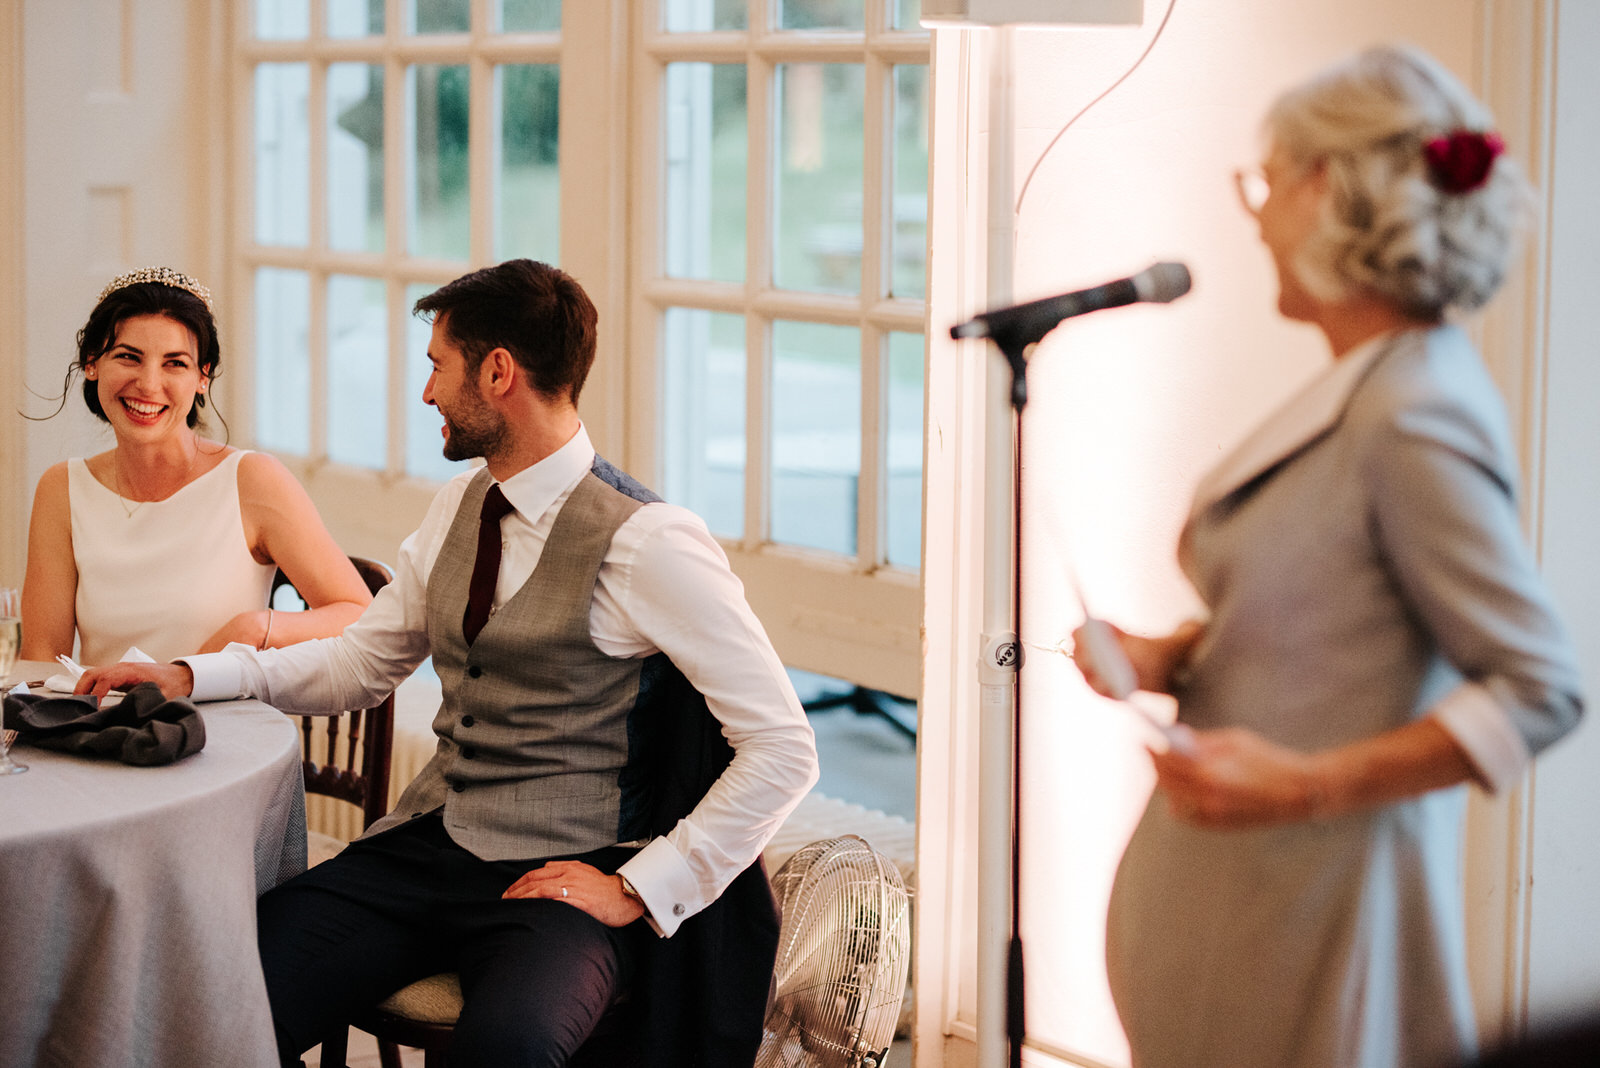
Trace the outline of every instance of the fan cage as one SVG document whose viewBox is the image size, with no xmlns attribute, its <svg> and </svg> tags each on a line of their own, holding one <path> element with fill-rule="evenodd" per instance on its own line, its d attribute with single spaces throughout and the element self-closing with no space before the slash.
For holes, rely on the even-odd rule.
<svg viewBox="0 0 1600 1068">
<path fill-rule="evenodd" d="M 894 1033 L 904 993 L 910 958 L 910 896 L 896 867 L 857 835 L 814 841 L 793 855 L 772 879 L 782 914 L 774 991 L 755 1068 L 874 1068 L 883 1064 Z"/>
</svg>

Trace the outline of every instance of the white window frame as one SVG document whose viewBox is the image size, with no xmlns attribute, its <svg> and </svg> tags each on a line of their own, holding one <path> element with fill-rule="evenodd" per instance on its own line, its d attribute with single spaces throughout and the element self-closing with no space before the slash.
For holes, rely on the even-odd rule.
<svg viewBox="0 0 1600 1068">
<path fill-rule="evenodd" d="M 749 31 L 690 35 L 659 32 L 656 4 L 611 0 L 565 3 L 560 34 L 488 35 L 494 0 L 473 0 L 473 32 L 412 38 L 401 33 L 401 0 L 387 0 L 384 35 L 364 39 L 255 40 L 251 12 L 238 8 L 231 17 L 233 207 L 228 246 L 227 290 L 236 296 L 223 324 L 230 353 L 249 354 L 229 364 L 229 418 L 236 441 L 256 439 L 254 375 L 255 347 L 254 271 L 265 265 L 305 271 L 310 275 L 311 443 L 308 455 L 281 457 L 307 488 L 337 540 L 348 552 L 389 560 L 422 516 L 437 484 L 404 471 L 404 420 L 415 399 L 406 395 L 407 284 L 440 284 L 492 260 L 492 75 L 496 63 L 560 63 L 560 265 L 583 284 L 600 311 L 599 352 L 580 410 L 599 451 L 650 484 L 660 483 L 658 364 L 662 310 L 671 306 L 745 315 L 749 358 L 745 537 L 723 545 L 785 663 L 906 696 L 921 693 L 921 572 L 882 565 L 884 338 L 891 332 L 927 333 L 925 301 L 800 293 L 772 287 L 767 270 L 771 238 L 765 226 L 749 225 L 745 283 L 732 285 L 665 278 L 655 267 L 661 262 L 659 85 L 665 63 L 683 60 L 744 63 L 750 68 L 749 122 L 763 124 L 747 167 L 749 219 L 766 220 L 770 211 L 769 88 L 776 64 L 794 62 L 862 63 L 865 75 L 864 154 L 863 278 L 880 278 L 890 249 L 892 70 L 897 64 L 929 64 L 931 41 L 923 29 L 890 30 L 886 5 L 870 0 L 864 32 L 778 31 L 769 25 L 766 3 L 753 2 Z M 768 330 L 776 318 L 844 325 L 860 331 L 862 373 L 858 554 L 852 559 L 765 541 Z M 470 260 L 458 263 L 413 257 L 403 249 L 404 69 L 410 63 L 463 63 L 468 66 L 472 92 L 469 115 Z M 386 470 L 374 471 L 331 462 L 326 457 L 327 277 L 342 273 L 384 279 L 389 295 Z M 333 252 L 325 246 L 325 71 L 335 62 L 384 64 L 385 250 L 380 253 Z M 254 230 L 253 70 L 257 62 L 310 62 L 310 241 L 304 248 L 259 245 Z M 324 24 L 324 0 L 310 0 L 313 30 Z"/>
<path fill-rule="evenodd" d="M 930 36 L 920 27 L 889 29 L 887 2 L 868 0 L 864 31 L 779 31 L 772 23 L 773 4 L 752 0 L 747 30 L 688 33 L 663 33 L 656 3 L 639 4 L 634 26 L 634 154 L 631 332 L 633 342 L 627 394 L 630 434 L 627 461 L 636 472 L 661 471 L 659 362 L 664 313 L 672 307 L 744 316 L 747 390 L 743 536 L 722 544 L 785 663 L 909 697 L 921 693 L 921 572 L 882 564 L 886 338 L 892 331 L 927 335 L 926 301 L 878 297 L 892 249 L 893 68 L 900 64 L 930 64 Z M 840 296 L 778 289 L 771 281 L 774 71 L 790 62 L 858 64 L 864 66 L 862 293 Z M 855 327 L 861 343 L 861 447 L 855 558 L 775 544 L 768 539 L 771 325 L 779 319 Z M 667 64 L 678 62 L 737 64 L 747 69 L 746 241 L 744 283 L 667 278 L 663 270 L 664 125 L 661 94 Z"/>
<path fill-rule="evenodd" d="M 623 314 L 625 179 L 625 0 L 565 3 L 560 33 L 489 34 L 494 0 L 472 0 L 472 30 L 466 34 L 411 36 L 401 33 L 402 0 L 386 0 L 384 34 L 367 38 L 334 40 L 323 36 L 325 0 L 310 0 L 311 37 L 305 40 L 257 40 L 250 5 L 242 5 L 231 18 L 233 209 L 228 246 L 228 289 L 236 297 L 223 325 L 231 352 L 250 355 L 231 364 L 229 420 L 237 440 L 256 440 L 254 365 L 271 354 L 255 354 L 254 274 L 259 267 L 281 267 L 309 274 L 310 446 L 307 456 L 281 456 L 308 490 L 338 542 L 351 553 L 393 560 L 401 540 L 418 524 L 438 484 L 405 473 L 405 418 L 415 401 L 406 391 L 407 285 L 439 285 L 494 260 L 493 197 L 494 67 L 506 63 L 560 64 L 560 266 L 580 280 L 600 310 L 600 352 L 583 397 L 583 418 L 602 453 L 620 450 Z M 416 63 L 465 64 L 469 70 L 469 259 L 455 262 L 414 256 L 404 249 L 405 68 Z M 386 467 L 376 471 L 330 462 L 326 455 L 327 279 L 337 273 L 383 280 L 388 296 L 388 355 Z M 326 69 L 340 61 L 384 66 L 385 246 L 383 252 L 338 252 L 326 248 Z M 308 102 L 310 235 L 306 247 L 264 246 L 255 241 L 253 71 L 261 62 L 306 62 L 312 67 Z"/>
</svg>

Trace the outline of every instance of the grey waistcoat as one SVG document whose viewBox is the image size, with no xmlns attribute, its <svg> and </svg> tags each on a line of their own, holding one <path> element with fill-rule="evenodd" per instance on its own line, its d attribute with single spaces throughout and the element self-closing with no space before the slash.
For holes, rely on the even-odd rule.
<svg viewBox="0 0 1600 1068">
<path fill-rule="evenodd" d="M 560 510 L 537 565 L 527 582 L 492 616 L 469 649 L 462 632 L 482 501 L 492 480 L 485 469 L 467 488 L 428 580 L 428 631 L 444 699 L 432 726 L 439 739 L 435 755 L 403 793 L 394 811 L 368 829 L 368 836 L 443 806 L 444 827 L 458 844 L 484 860 L 527 859 L 575 854 L 647 836 L 636 718 L 666 658 L 613 659 L 596 648 L 590 636 L 590 609 L 599 569 L 616 529 L 645 501 L 656 499 L 649 491 L 598 458 Z"/>
</svg>

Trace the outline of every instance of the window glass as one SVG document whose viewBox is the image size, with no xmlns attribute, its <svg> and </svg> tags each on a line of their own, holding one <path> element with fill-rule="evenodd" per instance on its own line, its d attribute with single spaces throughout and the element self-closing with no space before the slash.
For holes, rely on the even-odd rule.
<svg viewBox="0 0 1600 1068">
<path fill-rule="evenodd" d="M 327 142 L 328 245 L 336 251 L 383 252 L 384 244 L 383 66 L 374 64 L 330 63 L 327 74 L 328 135 Z"/>
<path fill-rule="evenodd" d="M 309 132 L 308 125 L 309 69 L 306 63 L 262 63 L 255 67 L 255 238 L 259 244 L 304 247 L 309 239 Z"/>
<path fill-rule="evenodd" d="M 864 0 L 779 0 L 778 11 L 778 25 L 780 29 L 829 29 L 862 30 L 864 23 Z"/>
<path fill-rule="evenodd" d="M 378 279 L 333 274 L 327 282 L 327 454 L 331 461 L 380 470 L 386 467 L 388 375 L 385 285 Z"/>
<path fill-rule="evenodd" d="M 860 335 L 855 327 L 781 321 L 772 326 L 771 403 L 771 536 L 773 541 L 855 555 L 857 540 L 857 495 L 861 450 L 860 400 L 861 396 Z"/>
<path fill-rule="evenodd" d="M 255 273 L 255 399 L 256 443 L 258 447 L 305 456 L 310 450 L 309 278 L 305 272 L 261 266 Z"/>
<path fill-rule="evenodd" d="M 469 69 L 464 65 L 427 64 L 407 67 L 407 157 L 409 165 L 408 212 L 409 251 L 416 255 L 437 258 L 466 260 L 469 254 L 468 125 Z"/>
<path fill-rule="evenodd" d="M 778 162 L 774 185 L 774 281 L 780 288 L 852 294 L 860 292 L 863 186 L 862 158 L 863 68 L 858 64 L 789 63 L 777 67 L 778 127 L 774 133 Z"/>
<path fill-rule="evenodd" d="M 897 65 L 894 69 L 894 122 L 891 256 L 892 262 L 890 293 L 896 297 L 923 300 L 926 294 L 927 207 L 928 199 L 928 68 L 924 65 Z"/>
<path fill-rule="evenodd" d="M 885 399 L 886 421 L 884 526 L 886 561 L 891 565 L 914 570 L 920 568 L 924 397 L 924 337 L 920 334 L 893 331 L 887 337 Z"/>
<path fill-rule="evenodd" d="M 746 374 L 745 324 L 743 316 L 683 308 L 670 308 L 663 317 L 663 380 L 661 385 L 662 493 L 667 499 L 700 514 L 713 534 L 738 539 L 743 531 L 746 424 L 745 416 Z"/>
<path fill-rule="evenodd" d="M 721 30 L 744 30 L 747 26 L 747 0 L 663 0 L 663 26 L 667 32 L 701 32 Z"/>
<path fill-rule="evenodd" d="M 521 256 L 557 264 L 559 255 L 559 176 L 558 171 L 559 67 L 555 65 L 500 65 L 495 68 L 497 110 L 499 114 L 495 213 L 496 227 L 496 258 L 502 260 Z"/>
<path fill-rule="evenodd" d="M 258 39 L 268 40 L 305 39 L 309 32 L 309 0 L 255 0 L 255 32 Z"/>
<path fill-rule="evenodd" d="M 406 346 L 406 428 L 406 472 L 413 476 L 441 481 L 447 480 L 469 465 L 469 461 L 448 461 L 443 456 L 442 418 L 437 409 L 421 400 L 431 371 L 427 350 L 431 335 L 431 323 L 409 313 L 415 302 L 434 290 L 436 286 L 412 284 L 405 289 L 407 315 L 405 332 Z"/>
<path fill-rule="evenodd" d="M 332 38 L 357 38 L 382 35 L 385 31 L 385 0 L 325 0 L 327 35 Z"/>
<path fill-rule="evenodd" d="M 466 33 L 471 29 L 470 0 L 405 0 L 406 22 L 409 32 L 420 35 L 437 34 Z"/>
<path fill-rule="evenodd" d="M 894 0 L 894 12 L 893 25 L 895 29 L 914 31 L 920 29 L 921 7 L 920 0 Z"/>
<path fill-rule="evenodd" d="M 664 85 L 664 184 L 665 272 L 668 276 L 734 282 L 742 282 L 745 276 L 747 137 L 746 68 L 741 64 L 668 63 Z"/>
<path fill-rule="evenodd" d="M 500 15 L 499 24 L 502 30 L 508 32 L 552 32 L 561 29 L 561 0 L 499 0 Z"/>
</svg>

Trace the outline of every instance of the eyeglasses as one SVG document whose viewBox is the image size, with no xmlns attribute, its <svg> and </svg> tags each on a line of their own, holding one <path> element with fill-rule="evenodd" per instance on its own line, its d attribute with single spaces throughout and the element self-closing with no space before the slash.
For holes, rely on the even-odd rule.
<svg viewBox="0 0 1600 1068">
<path fill-rule="evenodd" d="M 1233 175 L 1236 188 L 1241 203 L 1248 213 L 1259 218 L 1262 209 L 1271 192 L 1270 182 L 1262 171 L 1255 168 L 1237 169 Z"/>
</svg>

